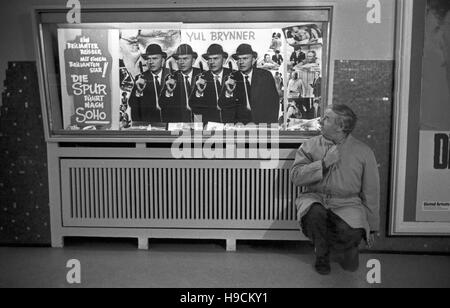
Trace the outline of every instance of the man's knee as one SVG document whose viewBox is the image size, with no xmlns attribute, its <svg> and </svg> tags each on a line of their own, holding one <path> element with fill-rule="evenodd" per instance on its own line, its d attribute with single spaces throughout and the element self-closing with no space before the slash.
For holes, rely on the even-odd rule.
<svg viewBox="0 0 450 308">
<path fill-rule="evenodd" d="M 327 217 L 327 211 L 325 207 L 319 203 L 316 203 L 312 204 L 305 216 L 306 216 L 310 219 L 326 219 Z"/>
</svg>

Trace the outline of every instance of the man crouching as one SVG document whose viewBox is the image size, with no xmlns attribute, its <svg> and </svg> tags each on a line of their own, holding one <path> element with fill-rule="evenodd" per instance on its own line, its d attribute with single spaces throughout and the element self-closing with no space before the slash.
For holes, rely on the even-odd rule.
<svg viewBox="0 0 450 308">
<path fill-rule="evenodd" d="M 302 186 L 307 189 L 296 201 L 299 219 L 302 231 L 314 244 L 316 259 L 315 268 L 318 273 L 325 275 L 330 273 L 330 252 L 336 255 L 337 260 L 344 270 L 357 271 L 359 264 L 359 257 L 358 246 L 363 238 L 371 247 L 374 239 L 373 233 L 379 230 L 379 197 L 380 193 L 378 168 L 374 153 L 368 146 L 351 135 L 357 121 L 355 113 L 346 105 L 334 105 L 327 110 L 320 122 L 321 126 L 321 135 L 310 139 L 303 143 L 297 152 L 295 161 L 290 171 L 291 181 L 297 186 Z"/>
</svg>

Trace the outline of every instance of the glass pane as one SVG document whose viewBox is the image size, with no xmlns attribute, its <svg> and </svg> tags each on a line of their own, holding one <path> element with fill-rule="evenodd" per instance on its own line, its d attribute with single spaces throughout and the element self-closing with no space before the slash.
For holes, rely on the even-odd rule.
<svg viewBox="0 0 450 308">
<path fill-rule="evenodd" d="M 174 131 L 182 129 L 208 130 L 244 128 L 251 123 L 269 126 L 274 129 L 297 131 L 317 131 L 321 108 L 323 41 L 324 23 L 297 23 L 293 24 L 180 24 L 178 28 L 168 28 L 166 24 L 137 28 L 109 29 L 105 27 L 58 29 L 59 62 L 60 66 L 63 130 L 123 130 Z"/>
</svg>

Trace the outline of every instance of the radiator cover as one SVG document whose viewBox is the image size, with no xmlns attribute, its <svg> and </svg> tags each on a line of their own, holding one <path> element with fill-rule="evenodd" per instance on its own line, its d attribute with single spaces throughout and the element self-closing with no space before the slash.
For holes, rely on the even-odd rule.
<svg viewBox="0 0 450 308">
<path fill-rule="evenodd" d="M 186 160 L 142 159 L 60 159 L 62 219 L 63 227 L 134 228 L 204 228 L 298 230 L 294 200 L 302 190 L 293 186 L 289 179 L 289 168 L 292 162 L 288 160 L 280 162 L 280 169 L 261 169 L 259 160 Z"/>
</svg>

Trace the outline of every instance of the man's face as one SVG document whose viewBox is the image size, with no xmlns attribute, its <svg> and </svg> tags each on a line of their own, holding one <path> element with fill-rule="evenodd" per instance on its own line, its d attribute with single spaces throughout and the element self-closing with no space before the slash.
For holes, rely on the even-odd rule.
<svg viewBox="0 0 450 308">
<path fill-rule="evenodd" d="M 255 61 L 253 55 L 240 55 L 242 56 L 238 56 L 238 60 L 237 61 L 239 69 L 242 73 L 246 74 L 251 72 L 254 62 Z"/>
<path fill-rule="evenodd" d="M 309 35 L 307 31 L 303 29 L 301 29 L 297 32 L 297 36 L 301 38 L 301 40 L 304 40 L 309 39 Z"/>
<path fill-rule="evenodd" d="M 337 121 L 338 115 L 331 110 L 332 109 L 327 109 L 324 115 L 319 122 L 321 126 L 321 132 L 323 136 L 330 137 L 336 135 L 336 133 L 342 132 L 342 128 L 337 124 Z"/>
<path fill-rule="evenodd" d="M 313 63 L 315 61 L 315 57 L 314 53 L 309 52 L 306 57 L 306 61 L 309 63 Z"/>
<path fill-rule="evenodd" d="M 154 73 L 159 73 L 162 68 L 164 64 L 164 59 L 162 55 L 149 55 L 147 59 L 147 64 L 149 68 L 150 71 Z"/>
<path fill-rule="evenodd" d="M 184 73 L 190 73 L 191 70 L 193 65 L 194 59 L 195 58 L 191 55 L 180 55 L 178 58 L 177 63 L 180 70 Z"/>
<path fill-rule="evenodd" d="M 208 61 L 208 66 L 211 72 L 218 74 L 222 71 L 224 62 L 225 60 L 223 56 L 224 55 L 210 55 Z"/>
</svg>

